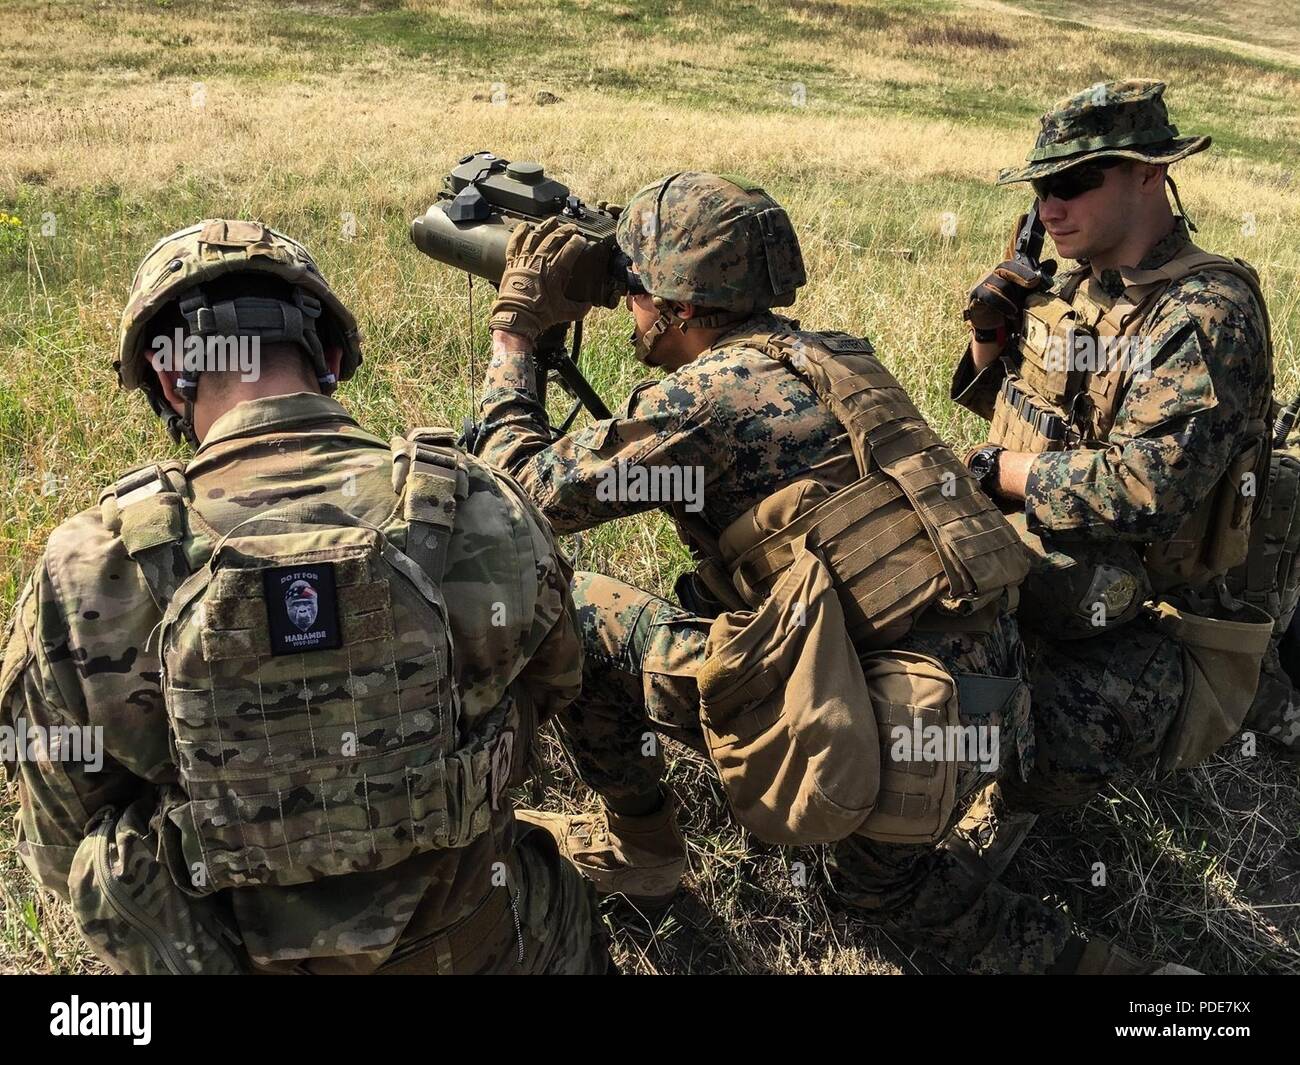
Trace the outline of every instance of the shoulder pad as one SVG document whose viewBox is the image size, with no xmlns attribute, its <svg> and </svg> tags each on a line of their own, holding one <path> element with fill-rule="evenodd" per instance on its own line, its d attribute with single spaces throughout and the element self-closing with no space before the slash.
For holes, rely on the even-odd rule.
<svg viewBox="0 0 1300 1065">
<path fill-rule="evenodd" d="M 455 445 L 458 435 L 454 430 L 448 427 L 418 427 L 410 430 L 406 435 L 405 440 L 430 445 Z"/>
<path fill-rule="evenodd" d="M 115 483 L 102 491 L 98 498 L 101 519 L 106 529 L 116 535 L 120 534 L 122 525 L 121 512 L 126 507 L 158 494 L 169 493 L 177 496 L 183 506 L 184 463 L 176 460 L 169 460 L 162 463 L 150 463 L 136 467 L 119 477 Z"/>
<path fill-rule="evenodd" d="M 453 527 L 457 499 L 464 500 L 468 493 L 468 478 L 465 453 L 454 445 L 456 437 L 451 429 L 417 428 L 409 432 L 405 438 L 392 438 L 392 482 L 394 491 L 403 498 L 403 517 L 409 521 L 420 521 L 446 528 Z"/>
</svg>

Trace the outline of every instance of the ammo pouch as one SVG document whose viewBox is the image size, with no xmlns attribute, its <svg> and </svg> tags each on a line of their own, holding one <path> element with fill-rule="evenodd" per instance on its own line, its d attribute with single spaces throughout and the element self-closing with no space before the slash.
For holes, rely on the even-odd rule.
<svg viewBox="0 0 1300 1065">
<path fill-rule="evenodd" d="M 946 829 L 958 794 L 958 762 L 910 758 L 894 758 L 895 730 L 959 725 L 957 683 L 936 659 L 907 652 L 879 652 L 860 658 L 846 630 L 843 611 L 826 565 L 816 552 L 801 542 L 795 559 L 757 612 L 724 613 L 713 623 L 698 680 L 704 738 L 736 818 L 759 838 L 775 844 L 802 845 L 835 842 L 857 832 L 879 840 L 916 843 L 934 840 Z"/>
<path fill-rule="evenodd" d="M 1274 638 L 1281 638 L 1291 623 L 1300 595 L 1300 450 L 1293 435 L 1284 447 L 1274 449 L 1271 458 L 1268 484 L 1262 507 L 1251 523 L 1249 548 L 1245 562 L 1227 576 L 1228 589 L 1234 596 L 1263 609 L 1274 619 Z"/>
<path fill-rule="evenodd" d="M 1151 544 L 1144 558 L 1157 594 L 1182 586 L 1202 587 L 1212 578 L 1223 575 L 1244 562 L 1248 556 L 1253 512 L 1267 488 L 1271 453 L 1264 423 L 1261 418 L 1252 423 L 1255 438 L 1234 460 L 1218 483 L 1201 503 L 1182 523 L 1171 538 Z M 1255 490 L 1249 494 L 1243 489 L 1248 482 Z"/>
<path fill-rule="evenodd" d="M 1020 374 L 1036 394 L 1059 406 L 1071 392 L 1075 351 L 1079 336 L 1091 337 L 1092 329 L 1080 322 L 1078 311 L 1060 295 L 1034 293 L 1026 301 L 1022 322 L 1019 346 L 1022 358 Z"/>
<path fill-rule="evenodd" d="M 1036 292 L 1026 301 L 1019 342 L 1019 363 L 1003 382 L 1000 399 L 995 408 L 989 439 L 1009 449 L 1036 453 L 1063 449 L 1070 440 L 1070 416 L 1063 405 L 1076 388 L 1080 375 L 1076 367 L 1075 352 L 1079 336 L 1095 342 L 1092 330 L 1080 321 L 1077 310 L 1061 296 Z"/>
<path fill-rule="evenodd" d="M 1213 617 L 1189 613 L 1165 599 L 1154 606 L 1154 619 L 1158 628 L 1180 644 L 1184 670 L 1183 696 L 1178 715 L 1165 738 L 1159 758 L 1159 770 L 1165 772 L 1197 765 L 1230 739 L 1240 728 L 1252 704 L 1259 679 L 1261 663 L 1272 634 L 1272 619 L 1258 608 L 1243 603 L 1235 611 L 1217 606 Z"/>
</svg>

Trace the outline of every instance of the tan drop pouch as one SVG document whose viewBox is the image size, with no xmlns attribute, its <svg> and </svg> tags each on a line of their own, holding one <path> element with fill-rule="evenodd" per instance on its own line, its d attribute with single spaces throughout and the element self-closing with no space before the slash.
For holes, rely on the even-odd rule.
<svg viewBox="0 0 1300 1065">
<path fill-rule="evenodd" d="M 1261 663 L 1272 633 L 1272 619 L 1260 609 L 1243 603 L 1238 610 L 1217 609 L 1220 616 L 1211 617 L 1188 613 L 1168 601 L 1160 601 L 1153 610 L 1158 627 L 1181 644 L 1184 669 L 1184 691 L 1179 713 L 1164 742 L 1158 766 L 1163 773 L 1196 765 L 1218 749 L 1239 730 L 1252 703 L 1259 680 Z"/>
<path fill-rule="evenodd" d="M 960 725 L 956 681 L 935 658 L 903 651 L 876 652 L 860 659 L 845 629 L 844 615 L 826 564 L 816 552 L 800 542 L 795 559 L 758 611 L 721 614 L 712 626 L 698 680 L 704 737 L 736 819 L 762 840 L 791 846 L 835 842 L 855 832 L 890 842 L 923 843 L 940 837 L 955 806 L 960 762 L 922 758 L 910 738 L 918 728 Z M 905 743 L 894 731 L 906 729 Z"/>
<path fill-rule="evenodd" d="M 801 542 L 793 562 L 758 610 L 724 613 L 714 621 L 706 646 L 706 659 L 698 675 L 701 721 L 707 745 L 736 819 L 762 840 L 785 845 L 811 845 L 844 839 L 862 824 L 875 804 L 880 785 L 881 742 L 863 670 L 846 629 L 844 614 L 827 568 L 819 556 Z"/>
</svg>

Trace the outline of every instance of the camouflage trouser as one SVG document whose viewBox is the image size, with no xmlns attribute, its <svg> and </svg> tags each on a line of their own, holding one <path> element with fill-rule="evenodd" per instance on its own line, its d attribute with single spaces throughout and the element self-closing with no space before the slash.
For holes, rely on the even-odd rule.
<svg viewBox="0 0 1300 1065">
<path fill-rule="evenodd" d="M 1284 747 L 1295 757 L 1300 753 L 1300 695 L 1283 665 L 1279 652 L 1279 642 L 1274 639 L 1265 655 L 1258 690 L 1243 727 L 1268 737 Z"/>
<path fill-rule="evenodd" d="M 234 889 L 198 897 L 180 890 L 160 860 L 154 799 L 148 796 L 117 815 L 105 810 L 75 854 L 69 878 L 70 900 L 79 930 L 96 955 L 116 972 L 145 975 L 177 973 L 234 974 L 243 972 L 335 974 L 448 973 L 590 974 L 607 972 L 609 958 L 592 887 L 559 855 L 552 837 L 534 828 L 521 833 L 501 863 L 501 877 L 482 905 L 451 927 L 438 927 L 416 910 L 391 957 L 365 953 L 254 962 L 241 944 L 231 891 L 256 891 L 260 889 Z M 306 928 L 328 929 L 328 907 L 290 907 Z M 391 880 L 375 887 L 374 921 L 384 920 L 384 892 L 394 885 Z M 486 882 L 488 861 L 480 865 Z"/>
<path fill-rule="evenodd" d="M 415 975 L 444 973 L 458 975 L 587 975 L 607 973 L 610 966 L 603 925 L 597 911 L 593 889 L 569 863 L 561 859 L 552 836 L 527 827 L 510 854 L 508 883 L 497 890 L 512 892 L 512 906 L 492 908 L 490 920 L 479 922 L 479 929 L 469 937 L 458 936 L 456 927 L 401 948 L 378 971 L 378 975 Z M 459 955 L 446 947 L 459 939 L 465 943 Z"/>
<path fill-rule="evenodd" d="M 695 676 L 703 659 L 709 621 L 687 613 L 674 604 L 612 578 L 578 572 L 573 584 L 586 657 L 583 694 L 560 718 L 560 731 L 584 781 L 608 801 L 644 796 L 657 788 L 664 773 L 664 758 L 653 734 L 658 731 L 703 750 Z M 848 903 L 866 910 L 918 946 L 931 951 L 956 968 L 975 971 L 1040 972 L 1050 968 L 1070 936 L 1069 918 L 1035 898 L 1015 894 L 939 846 L 884 843 L 854 836 L 832 848 L 829 862 L 835 889 Z M 990 636 L 950 633 L 913 633 L 906 648 L 935 656 L 953 671 L 1015 676 L 1023 667 L 1015 625 L 1007 621 Z M 1017 737 L 1017 753 L 1003 759 L 1003 773 L 1017 773 L 1020 760 L 1032 761 L 1027 722 Z"/>
<path fill-rule="evenodd" d="M 1177 642 L 1159 631 L 1144 615 L 1128 623 L 1096 637 L 1079 640 L 1052 640 L 1025 633 L 1031 664 L 1032 702 L 1036 756 L 1026 782 L 1009 781 L 1003 791 L 1018 808 L 1041 809 L 1079 805 L 1097 794 L 1120 770 L 1154 758 L 1178 712 L 1183 693 L 1182 650 Z"/>
</svg>

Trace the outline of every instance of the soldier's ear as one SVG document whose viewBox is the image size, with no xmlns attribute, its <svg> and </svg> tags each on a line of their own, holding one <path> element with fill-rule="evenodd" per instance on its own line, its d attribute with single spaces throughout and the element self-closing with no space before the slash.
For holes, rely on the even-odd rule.
<svg viewBox="0 0 1300 1065">
<path fill-rule="evenodd" d="M 341 347 L 337 345 L 330 345 L 324 349 L 325 362 L 329 371 L 337 378 L 340 374 L 343 351 Z"/>
<path fill-rule="evenodd" d="M 160 383 L 160 389 L 165 400 L 172 409 L 179 415 L 184 415 L 185 403 L 176 388 L 176 382 L 179 375 L 174 371 L 152 368 Z"/>
<path fill-rule="evenodd" d="M 1150 194 L 1163 193 L 1167 171 L 1167 164 L 1140 163 L 1139 184 L 1142 191 Z"/>
<path fill-rule="evenodd" d="M 675 316 L 684 320 L 688 320 L 694 317 L 698 314 L 697 308 L 693 305 L 689 303 L 679 302 L 674 301 L 670 304 L 670 308 Z"/>
</svg>

